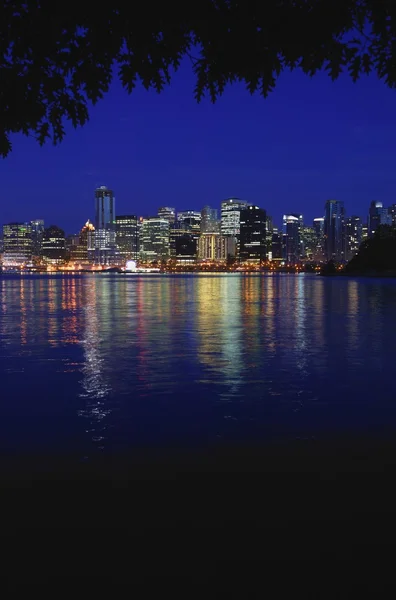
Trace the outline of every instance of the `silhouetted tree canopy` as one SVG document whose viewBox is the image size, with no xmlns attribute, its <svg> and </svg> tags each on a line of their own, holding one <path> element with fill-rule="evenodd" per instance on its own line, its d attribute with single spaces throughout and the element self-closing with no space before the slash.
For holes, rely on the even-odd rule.
<svg viewBox="0 0 396 600">
<path fill-rule="evenodd" d="M 85 0 L 58 3 L 54 0 L 4 0 L 0 5 L 0 154 L 4 156 L 11 150 L 10 134 L 19 132 L 36 137 L 40 145 L 50 138 L 55 144 L 63 138 L 65 120 L 70 120 L 75 127 L 87 122 L 89 105 L 98 101 L 108 91 L 114 72 L 118 74 L 125 89 L 130 93 L 138 84 L 161 92 L 185 56 L 189 56 L 196 79 L 195 96 L 198 101 L 207 93 L 213 102 L 221 95 L 229 82 L 242 81 L 250 93 L 258 92 L 265 96 L 274 89 L 278 76 L 285 70 L 298 68 L 310 76 L 324 68 L 334 80 L 345 70 L 355 82 L 361 74 L 373 71 L 390 87 L 396 87 L 396 2 L 392 0 L 202 0 L 150 2 L 135 2 L 123 0 L 103 0 L 99 3 Z"/>
<path fill-rule="evenodd" d="M 373 236 L 362 243 L 358 253 L 346 266 L 346 272 L 351 273 L 379 272 L 390 271 L 396 271 L 396 228 L 386 225 L 380 225 Z"/>
</svg>

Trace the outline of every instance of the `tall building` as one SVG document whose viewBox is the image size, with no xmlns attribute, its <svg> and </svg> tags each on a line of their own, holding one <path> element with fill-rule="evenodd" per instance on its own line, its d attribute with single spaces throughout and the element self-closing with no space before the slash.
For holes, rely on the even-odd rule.
<svg viewBox="0 0 396 600">
<path fill-rule="evenodd" d="M 392 214 L 390 214 L 388 209 L 383 207 L 382 202 L 372 201 L 369 208 L 368 225 L 368 236 L 372 237 L 379 225 L 392 225 Z"/>
<path fill-rule="evenodd" d="M 325 252 L 325 260 L 329 261 L 333 260 L 336 262 L 344 262 L 346 258 L 345 253 L 345 215 L 344 202 L 336 200 L 328 200 L 325 204 L 324 238 Z"/>
<path fill-rule="evenodd" d="M 362 242 L 362 223 L 360 217 L 354 215 L 346 219 L 346 260 L 350 260 L 358 253 L 360 246 Z"/>
<path fill-rule="evenodd" d="M 189 210 L 178 212 L 177 217 L 177 221 L 182 223 L 186 226 L 192 231 L 200 232 L 201 224 L 201 214 L 199 211 Z"/>
<path fill-rule="evenodd" d="M 315 232 L 316 243 L 313 258 L 314 262 L 323 262 L 325 259 L 324 236 L 324 221 L 325 221 L 324 217 L 320 217 L 313 220 L 313 228 Z"/>
<path fill-rule="evenodd" d="M 283 252 L 282 235 L 277 228 L 273 228 L 271 239 L 271 253 L 269 256 L 269 260 L 279 262 L 283 260 Z"/>
<path fill-rule="evenodd" d="M 112 191 L 103 185 L 95 190 L 95 263 L 101 265 L 110 265 L 115 264 L 117 260 L 116 249 L 116 230 L 115 207 L 115 199 Z"/>
<path fill-rule="evenodd" d="M 38 219 L 30 221 L 31 229 L 31 234 L 33 246 L 33 255 L 37 257 L 41 255 L 43 236 L 45 227 L 44 226 L 44 220 Z"/>
<path fill-rule="evenodd" d="M 149 261 L 167 260 L 170 255 L 170 222 L 166 219 L 155 217 L 143 219 L 140 229 L 139 238 L 139 243 L 140 247 L 139 254 L 142 260 Z"/>
<path fill-rule="evenodd" d="M 45 262 L 55 265 L 62 264 L 66 258 L 66 240 L 64 231 L 60 228 L 54 225 L 53 225 L 45 229 L 43 237 L 42 248 L 42 256 Z"/>
<path fill-rule="evenodd" d="M 139 249 L 138 220 L 137 216 L 133 215 L 116 216 L 116 239 L 118 254 L 121 261 L 125 262 L 129 260 L 137 260 Z"/>
<path fill-rule="evenodd" d="M 70 257 L 71 261 L 77 264 L 83 265 L 87 265 L 93 262 L 94 242 L 95 226 L 88 220 L 82 228 L 78 237 L 78 244 L 74 245 L 71 250 Z M 89 247 L 91 247 L 91 256 L 89 251 Z"/>
<path fill-rule="evenodd" d="M 256 206 L 250 206 L 240 211 L 240 241 L 239 256 L 242 261 L 260 262 L 265 261 L 267 257 L 266 230 L 266 211 Z"/>
<path fill-rule="evenodd" d="M 200 227 L 201 233 L 220 233 L 220 223 L 218 219 L 218 213 L 217 209 L 214 209 L 207 205 L 201 210 L 201 222 Z"/>
<path fill-rule="evenodd" d="M 3 225 L 3 266 L 22 266 L 31 262 L 33 255 L 33 243 L 31 233 L 31 227 L 30 223 L 12 223 Z"/>
<path fill-rule="evenodd" d="M 236 251 L 235 236 L 224 236 L 217 233 L 202 233 L 199 239 L 198 250 L 198 259 L 204 261 L 225 261 L 230 257 L 235 256 Z"/>
<path fill-rule="evenodd" d="M 392 204 L 388 209 L 388 212 L 391 218 L 392 224 L 394 226 L 396 226 L 396 204 Z"/>
<path fill-rule="evenodd" d="M 248 207 L 248 202 L 235 198 L 231 198 L 221 202 L 221 234 L 224 236 L 232 236 L 236 238 L 239 243 L 240 227 L 240 211 Z"/>
<path fill-rule="evenodd" d="M 175 222 L 176 218 L 176 209 L 173 207 L 160 207 L 158 210 L 158 217 L 166 220 L 170 223 L 171 223 Z"/>
<path fill-rule="evenodd" d="M 285 214 L 283 217 L 283 257 L 286 262 L 292 264 L 299 263 L 303 252 L 302 247 L 302 238 L 303 216 L 298 214 Z"/>
<path fill-rule="evenodd" d="M 314 227 L 303 226 L 301 233 L 302 260 L 305 262 L 316 262 L 317 248 L 317 234 Z"/>
</svg>

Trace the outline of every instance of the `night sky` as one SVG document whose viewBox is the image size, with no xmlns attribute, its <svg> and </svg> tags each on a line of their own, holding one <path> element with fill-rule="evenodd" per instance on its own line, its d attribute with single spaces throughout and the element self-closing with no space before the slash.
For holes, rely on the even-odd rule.
<svg viewBox="0 0 396 600">
<path fill-rule="evenodd" d="M 365 77 L 355 85 L 346 75 L 334 83 L 323 73 L 311 79 L 298 72 L 282 75 L 275 90 L 266 100 L 258 95 L 250 96 L 241 85 L 229 86 L 223 97 L 213 106 L 208 98 L 197 104 L 193 96 L 194 78 L 187 61 L 162 94 L 138 88 L 129 96 L 115 81 L 109 94 L 91 110 L 90 122 L 78 131 L 68 126 L 65 140 L 57 148 L 48 143 L 42 148 L 32 139 L 14 135 L 12 155 L 0 162 L 2 193 L 0 223 L 45 218 L 46 225 L 57 224 L 70 233 L 78 231 L 87 218 L 94 218 L 94 188 L 103 183 L 115 191 L 117 214 L 154 215 L 159 206 L 170 205 L 180 210 L 199 209 L 206 203 L 218 208 L 222 199 L 235 195 L 265 208 L 279 226 L 283 212 L 301 212 L 306 222 L 323 215 L 324 201 L 329 198 L 344 200 L 348 214 L 366 216 L 371 199 L 380 200 L 386 205 L 396 202 L 396 94 L 373 76 Z"/>
</svg>

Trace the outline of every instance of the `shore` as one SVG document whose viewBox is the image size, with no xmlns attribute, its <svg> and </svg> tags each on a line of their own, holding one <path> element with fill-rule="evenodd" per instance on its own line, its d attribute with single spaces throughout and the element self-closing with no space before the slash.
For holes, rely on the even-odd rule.
<svg viewBox="0 0 396 600">
<path fill-rule="evenodd" d="M 24 457 L 2 460 L 3 538 L 6 549 L 14 548 L 29 561 L 24 572 L 27 580 L 44 578 L 52 582 L 90 581 L 96 591 L 108 582 L 112 585 L 187 585 L 197 589 L 203 585 L 207 595 L 215 598 L 241 584 L 243 598 L 252 588 L 261 596 L 276 573 L 277 592 L 283 589 L 297 593 L 301 584 L 308 597 L 354 598 L 368 590 L 368 574 L 377 598 L 386 579 L 377 575 L 377 569 L 393 556 L 395 517 L 396 442 L 371 438 L 345 439 L 322 442 L 312 440 L 258 447 L 236 447 L 186 453 L 172 450 L 158 455 L 141 451 L 127 457 L 113 456 L 89 464 L 70 461 L 70 457 Z"/>
</svg>

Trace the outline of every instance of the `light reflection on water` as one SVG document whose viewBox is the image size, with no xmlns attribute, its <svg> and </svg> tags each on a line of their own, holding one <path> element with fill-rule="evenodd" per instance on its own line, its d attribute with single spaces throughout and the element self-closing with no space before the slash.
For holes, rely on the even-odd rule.
<svg viewBox="0 0 396 600">
<path fill-rule="evenodd" d="M 2 386 L 0 405 L 0 437 L 3 449 L 34 447 L 74 450 L 85 455 L 98 451 L 110 452 L 136 445 L 201 444 L 239 439 L 265 439 L 269 437 L 319 435 L 324 431 L 348 428 L 393 427 L 396 423 L 396 389 L 393 372 L 396 355 L 396 281 L 335 279 L 304 275 L 210 275 L 125 277 L 113 276 L 4 276 L 0 278 L 0 367 Z"/>
</svg>

